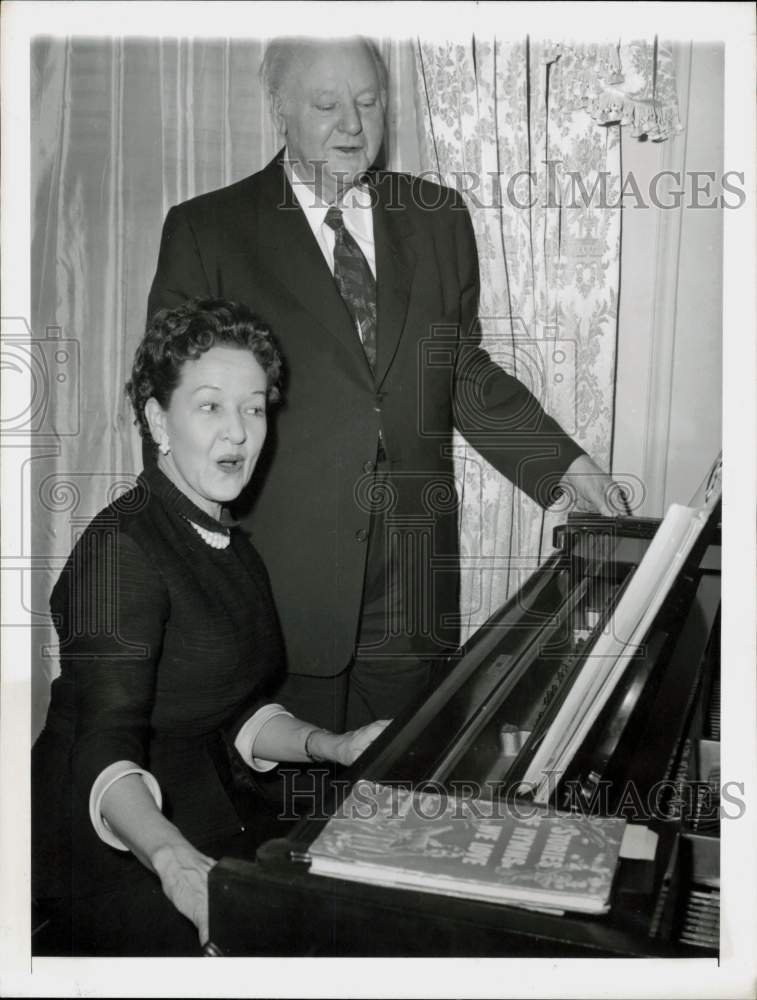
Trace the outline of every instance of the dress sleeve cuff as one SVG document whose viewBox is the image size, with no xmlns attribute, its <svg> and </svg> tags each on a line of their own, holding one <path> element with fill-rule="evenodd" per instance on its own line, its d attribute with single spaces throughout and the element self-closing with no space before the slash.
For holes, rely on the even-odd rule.
<svg viewBox="0 0 757 1000">
<path fill-rule="evenodd" d="M 269 704 L 264 706 L 248 719 L 240 729 L 234 741 L 235 747 L 245 762 L 253 769 L 260 772 L 268 771 L 277 766 L 279 762 L 253 756 L 254 743 L 263 727 L 272 719 L 278 716 L 285 716 L 292 717 L 292 714 L 279 704 Z"/>
<path fill-rule="evenodd" d="M 115 782 L 129 774 L 140 774 L 159 810 L 162 805 L 162 796 L 159 784 L 152 774 L 130 761 L 117 761 L 106 768 L 100 773 L 93 783 L 89 799 L 89 809 L 91 822 L 99 838 L 108 845 L 122 851 L 127 851 L 128 847 L 113 833 L 106 820 L 101 813 L 101 803 L 103 795 Z"/>
</svg>

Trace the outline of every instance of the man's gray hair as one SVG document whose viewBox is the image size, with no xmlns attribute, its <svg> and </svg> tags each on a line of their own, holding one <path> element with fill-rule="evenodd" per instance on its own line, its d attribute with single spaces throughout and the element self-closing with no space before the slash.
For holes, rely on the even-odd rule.
<svg viewBox="0 0 757 1000">
<path fill-rule="evenodd" d="M 261 82 L 267 95 L 277 95 L 293 63 L 297 61 L 298 54 L 307 48 L 313 48 L 324 42 L 337 42 L 341 39 L 321 39 L 312 37 L 290 36 L 283 36 L 272 39 L 267 45 L 260 71 Z M 377 43 L 371 39 L 361 36 L 343 40 L 346 42 L 359 42 L 367 49 L 374 63 L 381 91 L 386 94 L 388 87 L 388 71 Z"/>
</svg>

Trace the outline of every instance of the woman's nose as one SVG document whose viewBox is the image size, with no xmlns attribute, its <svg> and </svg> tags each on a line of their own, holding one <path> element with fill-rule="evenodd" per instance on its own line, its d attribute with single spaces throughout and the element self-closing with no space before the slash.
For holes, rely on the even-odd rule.
<svg viewBox="0 0 757 1000">
<path fill-rule="evenodd" d="M 226 436 L 232 443 L 243 443 L 247 436 L 247 432 L 244 421 L 238 413 L 234 412 L 230 414 L 226 431 Z"/>
</svg>

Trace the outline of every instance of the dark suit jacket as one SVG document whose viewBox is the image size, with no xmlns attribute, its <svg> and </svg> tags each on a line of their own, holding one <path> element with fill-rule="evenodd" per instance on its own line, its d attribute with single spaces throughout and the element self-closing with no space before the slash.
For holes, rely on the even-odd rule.
<svg viewBox="0 0 757 1000">
<path fill-rule="evenodd" d="M 264 467 L 255 474 L 244 519 L 268 569 L 284 634 L 290 672 L 329 675 L 344 669 L 352 654 L 360 612 L 371 502 L 380 501 L 412 564 L 413 620 L 407 624 L 428 653 L 457 645 L 458 519 L 450 449 L 453 421 L 489 461 L 531 495 L 544 502 L 556 480 L 581 451 L 544 412 L 523 385 L 503 371 L 480 348 L 476 320 L 479 286 L 475 241 L 468 213 L 458 193 L 417 178 L 383 171 L 372 178 L 378 302 L 377 366 L 374 378 L 335 282 L 289 185 L 278 157 L 258 174 L 170 209 L 165 221 L 158 264 L 149 299 L 148 314 L 195 296 L 219 296 L 248 303 L 270 326 L 281 347 L 286 367 L 285 401 L 270 430 Z M 379 428 L 386 444 L 390 482 L 372 492 L 372 469 Z"/>
</svg>

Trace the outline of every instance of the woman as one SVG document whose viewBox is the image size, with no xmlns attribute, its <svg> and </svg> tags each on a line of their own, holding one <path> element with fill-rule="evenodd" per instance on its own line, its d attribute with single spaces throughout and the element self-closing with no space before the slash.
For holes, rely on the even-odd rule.
<svg viewBox="0 0 757 1000">
<path fill-rule="evenodd" d="M 295 719 L 266 695 L 282 668 L 282 645 L 266 573 L 253 547 L 222 510 L 248 484 L 265 439 L 267 405 L 277 399 L 280 360 L 267 329 L 244 306 L 208 299 L 160 313 L 152 320 L 138 349 L 127 388 L 142 435 L 153 443 L 158 459 L 141 473 L 136 487 L 100 513 L 82 534 L 52 592 L 51 607 L 60 643 L 61 675 L 53 683 L 47 723 L 33 750 L 35 896 L 62 898 L 59 914 L 75 954 L 192 954 L 207 937 L 207 876 L 216 856 L 227 851 L 255 810 L 250 792 L 232 778 L 241 761 L 252 771 L 272 769 L 279 760 L 352 762 L 386 724 L 380 722 L 340 736 Z"/>
</svg>

